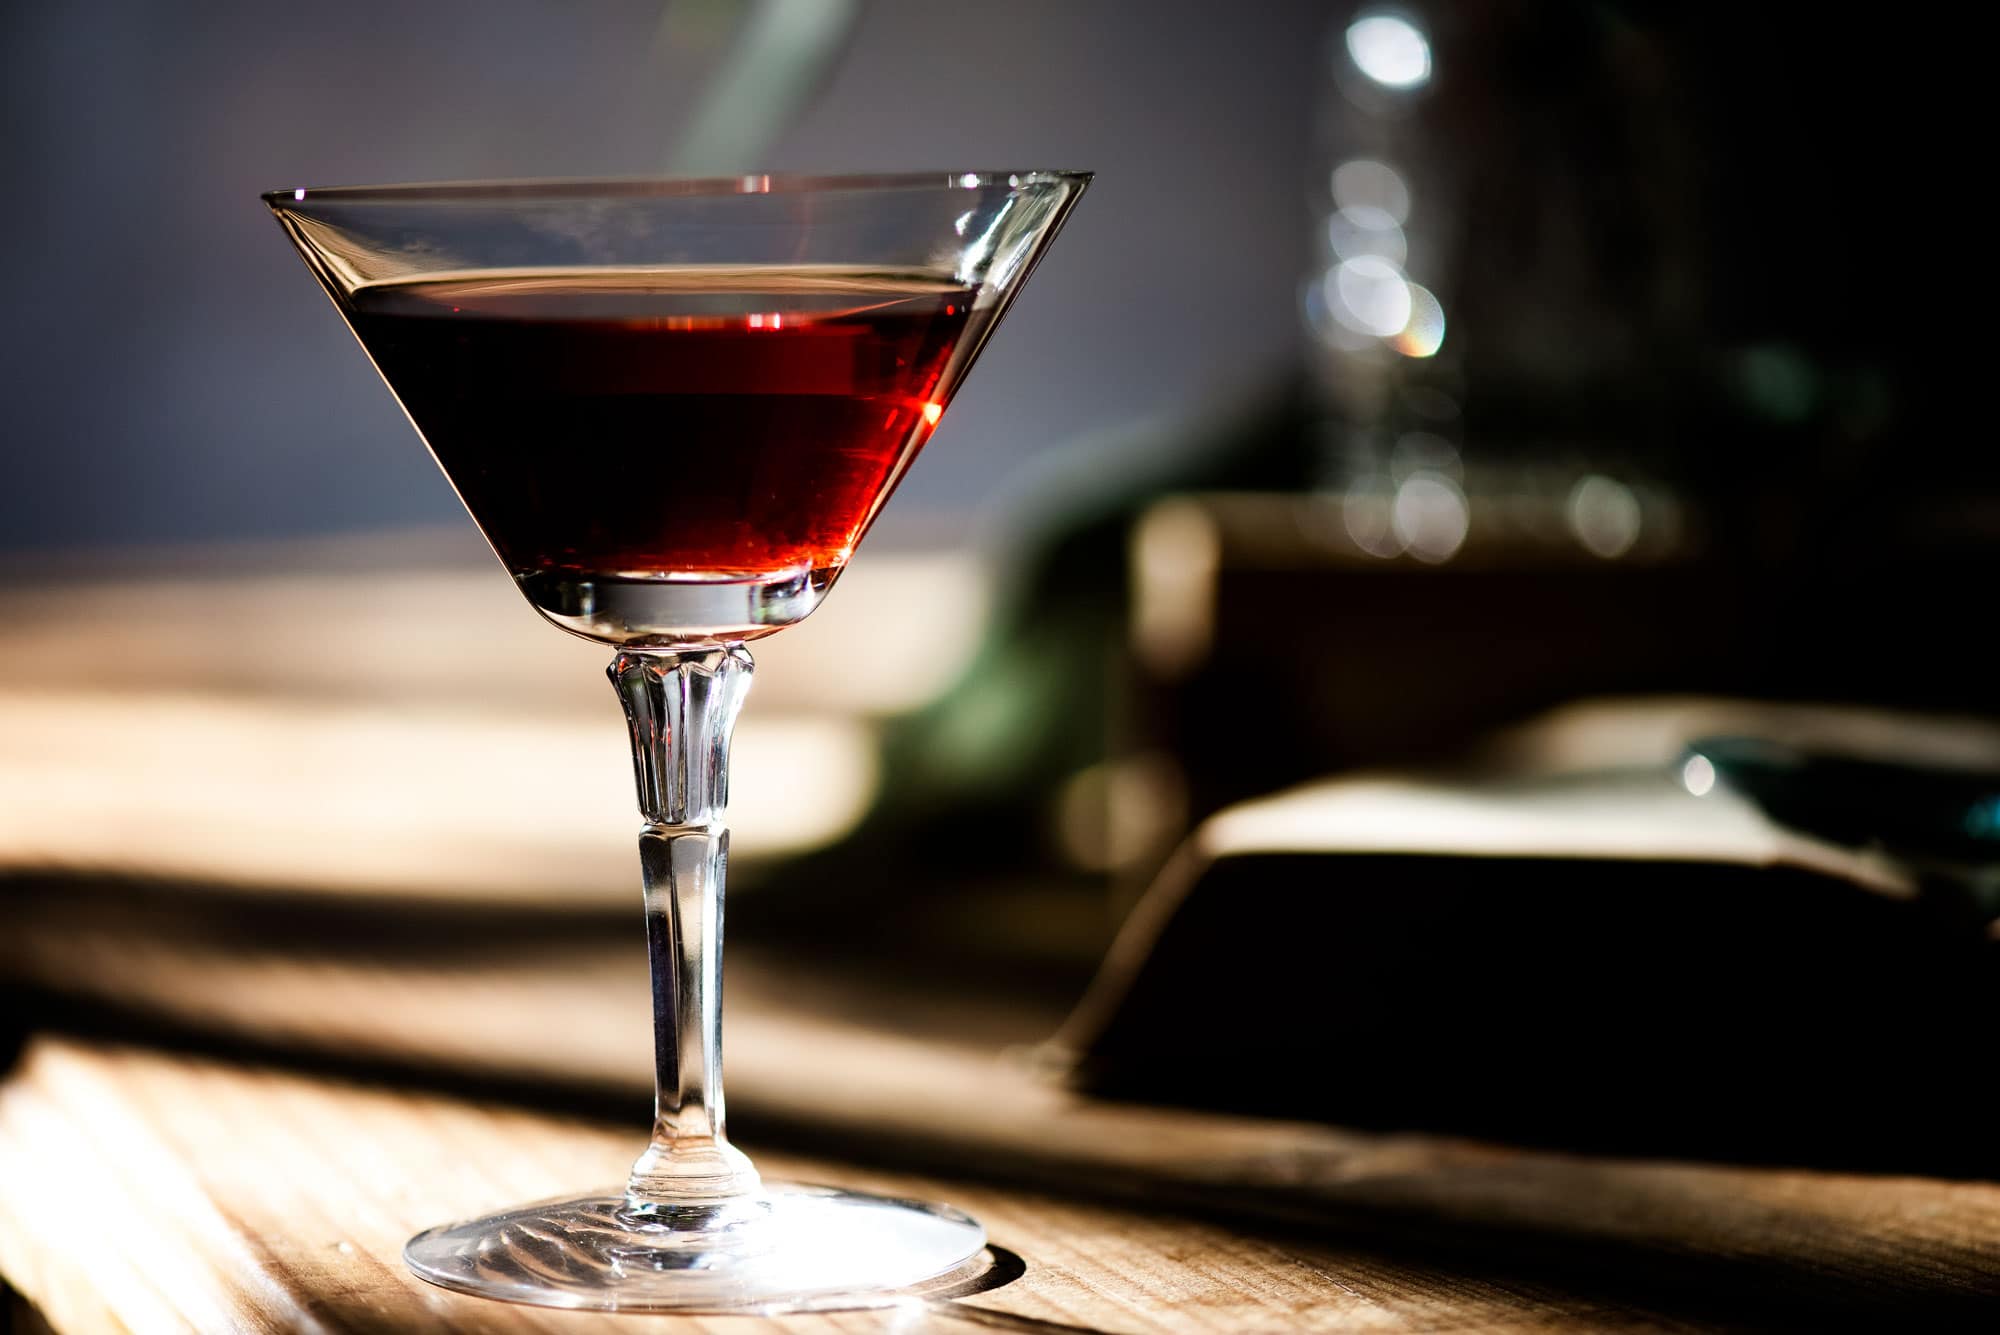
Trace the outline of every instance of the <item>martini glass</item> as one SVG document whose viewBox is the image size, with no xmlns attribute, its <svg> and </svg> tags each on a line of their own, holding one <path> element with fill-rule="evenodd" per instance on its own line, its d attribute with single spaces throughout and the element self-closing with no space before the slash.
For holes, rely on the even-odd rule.
<svg viewBox="0 0 2000 1335">
<path fill-rule="evenodd" d="M 805 618 L 824 598 L 1089 180 L 1088 174 L 1038 171 L 804 178 L 459 184 L 277 191 L 263 197 L 416 426 L 499 558 L 534 608 L 557 626 L 615 649 L 609 673 L 628 717 L 643 825 L 639 838 L 655 1017 L 656 1111 L 651 1141 L 622 1188 L 524 1207 L 419 1233 L 404 1251 L 417 1275 L 445 1287 L 515 1301 L 571 1308 L 734 1311 L 854 1306 L 957 1268 L 984 1248 L 981 1225 L 952 1207 L 765 1180 L 726 1137 L 721 1076 L 721 949 L 728 743 L 753 670 L 747 643 Z"/>
</svg>

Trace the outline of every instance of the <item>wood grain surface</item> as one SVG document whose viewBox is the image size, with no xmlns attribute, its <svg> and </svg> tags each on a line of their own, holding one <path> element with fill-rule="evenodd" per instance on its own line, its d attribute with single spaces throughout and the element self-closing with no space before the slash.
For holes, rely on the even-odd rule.
<svg viewBox="0 0 2000 1335">
<path fill-rule="evenodd" d="M 932 1174 L 948 1183 L 911 1186 L 1019 1225 L 995 1239 L 1031 1260 L 1034 1274 L 1007 1288 L 1014 1315 L 1113 1330 L 1293 1328 L 1258 1314 L 1281 1276 L 1324 1275 L 1284 1302 L 1394 1329 L 1495 1323 L 1488 1284 L 1526 1294 L 1507 1319 L 1591 1328 L 1611 1318 L 1791 1325 L 1860 1316 L 1897 1325 L 1961 1323 L 2000 1309 L 2000 1186 L 1768 1167 L 1626 1160 L 1108 1102 L 1078 1095 L 1038 1073 L 1019 1040 L 1048 1032 L 1048 1015 L 841 987 L 788 962 L 739 953 L 731 967 L 727 1081 L 739 1136 L 755 1154 L 786 1147 L 819 1157 L 804 1170 L 848 1184 L 875 1172 Z M 341 1165 L 325 1182 L 368 1188 L 354 1207 L 382 1226 L 371 1247 L 449 1217 L 615 1179 L 637 1148 L 648 1097 L 648 1013 L 638 943 L 534 933 L 528 946 L 438 940 L 356 954 L 324 932 L 295 931 L 285 944 L 259 945 L 254 923 L 232 935 L 90 902 L 16 900 L 0 938 L 0 981 L 26 989 L 28 1027 L 76 1025 L 79 1004 L 182 1047 L 218 1048 L 302 1074 L 239 1070 L 164 1055 L 96 1053 L 45 1040 L 18 1069 L 6 1096 L 4 1210 L 13 1230 L 0 1264 L 24 1292 L 70 1294 L 65 1265 L 92 1273 L 87 1257 L 64 1259 L 74 1238 L 121 1238 L 128 1268 L 154 1255 L 131 1240 L 166 1221 L 164 1250 L 207 1277 L 177 1283 L 270 1286 L 258 1247 L 301 1246 L 270 1194 L 319 1164 Z M 147 1194 L 120 1207 L 118 1228 L 55 1218 L 68 1172 L 109 1174 L 101 1200 Z M 1125 1294 L 1113 1308 L 1062 1308 L 1057 1278 L 1111 1272 L 1075 1283 Z M 615 1118 L 616 1131 L 504 1109 L 502 1102 Z M 1172 1295 L 1219 1324 L 1172 1325 L 1148 1295 Z M 288 1302 L 329 1303 L 315 1281 L 284 1280 Z M 1389 1308 L 1351 1309 L 1343 1285 Z M 353 1278 L 336 1266 L 323 1279 L 343 1294 Z M 1406 1274 L 1387 1290 L 1361 1281 Z"/>
<path fill-rule="evenodd" d="M 398 1258 L 405 1237 L 431 1223 L 619 1178 L 636 1148 L 633 1131 L 463 1101 L 136 1050 L 43 1039 L 32 1044 L 0 1091 L 0 1268 L 60 1331 L 911 1331 L 972 1329 L 1145 1332 L 1669 1328 L 1686 1324 L 1670 1313 L 1513 1277 L 1499 1278 L 1323 1241 L 1263 1235 L 1177 1212 L 1139 1212 L 987 1185 L 874 1172 L 766 1152 L 761 1160 L 769 1173 L 952 1201 L 979 1215 L 1000 1251 L 970 1295 L 943 1288 L 879 1310 L 752 1319 L 609 1316 L 514 1307 L 441 1291 L 410 1277 Z"/>
<path fill-rule="evenodd" d="M 950 1200 L 978 1214 L 1026 1273 L 991 1293 L 867 1316 L 785 1318 L 784 1329 L 917 1329 L 953 1320 L 1126 1331 L 1784 1326 L 1858 1316 L 1905 1326 L 1961 1324 L 2000 1308 L 2000 1190 L 1988 1185 L 1681 1164 L 1608 1161 L 1083 1102 L 968 1055 L 947 1063 L 922 1045 L 856 1044 L 831 1029 L 801 1035 L 791 1053 L 902 1071 L 864 1100 L 843 1094 L 827 1142 L 853 1150 L 844 1163 L 780 1154 L 751 1143 L 767 1172 Z M 615 1127 L 486 1102 L 161 1053 L 37 1039 L 0 1092 L 0 1269 L 64 1330 L 588 1328 L 589 1319 L 507 1310 L 433 1291 L 402 1274 L 400 1240 L 428 1223 L 617 1180 L 639 1143 L 640 1119 Z M 883 1170 L 895 1161 L 925 1164 L 942 1179 Z M 803 1061 L 794 1074 L 812 1088 L 816 1065 Z"/>
</svg>

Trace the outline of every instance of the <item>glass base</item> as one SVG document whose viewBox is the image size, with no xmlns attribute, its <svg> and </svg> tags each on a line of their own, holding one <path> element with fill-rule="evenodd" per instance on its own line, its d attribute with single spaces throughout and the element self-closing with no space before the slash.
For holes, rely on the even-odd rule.
<svg viewBox="0 0 2000 1335">
<path fill-rule="evenodd" d="M 636 1311 L 759 1312 L 867 1307 L 897 1301 L 892 1292 L 944 1274 L 975 1258 L 986 1245 L 982 1225 L 951 1207 L 806 1185 L 766 1183 L 753 1195 L 712 1204 L 635 1206 L 622 1192 L 540 1203 L 425 1231 L 407 1242 L 403 1257 L 417 1276 L 443 1287 L 497 1299 L 549 1307 Z"/>
<path fill-rule="evenodd" d="M 679 646 L 753 639 L 804 619 L 821 603 L 841 570 L 836 566 L 739 577 L 629 577 L 517 571 L 515 582 L 533 606 L 550 622 L 585 638 L 619 646 Z"/>
</svg>

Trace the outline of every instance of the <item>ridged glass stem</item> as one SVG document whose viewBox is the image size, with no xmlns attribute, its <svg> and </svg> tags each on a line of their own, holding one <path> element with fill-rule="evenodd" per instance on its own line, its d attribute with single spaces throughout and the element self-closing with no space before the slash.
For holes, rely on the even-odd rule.
<svg viewBox="0 0 2000 1335">
<path fill-rule="evenodd" d="M 630 725 L 640 810 L 646 823 L 639 836 L 654 1007 L 656 1107 L 651 1145 L 634 1166 L 627 1192 L 634 1205 L 669 1205 L 716 1201 L 754 1190 L 759 1179 L 748 1159 L 727 1143 L 721 1075 L 721 959 L 724 887 L 728 834 L 724 824 L 730 737 L 752 674 L 752 658 L 740 643 L 713 649 L 622 651 L 608 668 Z"/>
</svg>

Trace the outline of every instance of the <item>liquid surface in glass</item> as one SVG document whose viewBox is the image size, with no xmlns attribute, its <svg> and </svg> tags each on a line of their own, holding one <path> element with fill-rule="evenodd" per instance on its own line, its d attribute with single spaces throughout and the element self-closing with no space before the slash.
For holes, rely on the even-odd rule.
<svg viewBox="0 0 2000 1335">
<path fill-rule="evenodd" d="M 973 292 L 947 276 L 830 266 L 733 268 L 707 266 L 630 271 L 554 270 L 452 274 L 363 286 L 344 300 L 352 326 L 505 564 L 518 576 L 576 574 L 631 579 L 739 579 L 840 566 L 941 413 L 951 388 L 943 378 L 962 339 L 977 347 Z"/>
</svg>

